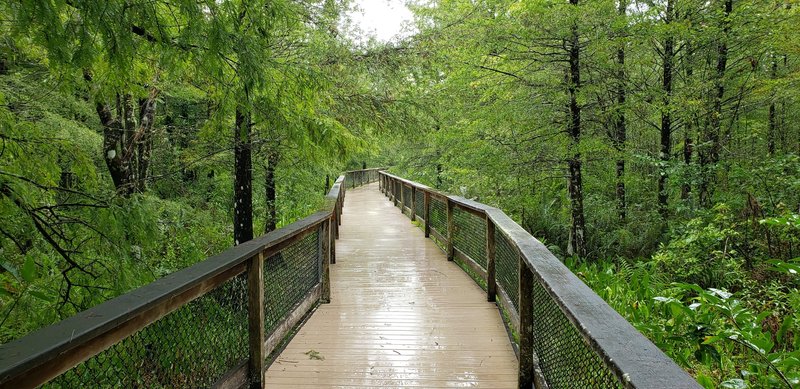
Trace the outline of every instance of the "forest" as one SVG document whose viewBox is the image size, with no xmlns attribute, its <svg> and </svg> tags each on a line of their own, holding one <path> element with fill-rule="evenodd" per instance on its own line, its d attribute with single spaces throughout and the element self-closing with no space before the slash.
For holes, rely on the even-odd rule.
<svg viewBox="0 0 800 389">
<path fill-rule="evenodd" d="M 325 192 L 342 171 L 385 165 L 394 174 L 502 209 L 561 259 L 599 295 L 706 388 L 793 387 L 800 385 L 800 17 L 796 0 L 414 0 L 406 3 L 415 17 L 407 35 L 391 40 L 363 39 L 351 16 L 358 4 L 349 0 L 0 0 L 0 344 L 8 342 L 319 210 Z"/>
</svg>

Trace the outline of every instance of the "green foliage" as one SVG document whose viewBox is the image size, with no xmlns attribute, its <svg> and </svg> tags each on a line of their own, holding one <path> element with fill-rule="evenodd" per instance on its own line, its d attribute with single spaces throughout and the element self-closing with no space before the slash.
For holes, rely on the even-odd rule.
<svg viewBox="0 0 800 389">
<path fill-rule="evenodd" d="M 768 287 L 776 293 L 772 297 L 792 306 L 790 310 L 770 309 L 761 310 L 761 297 L 750 297 L 749 301 L 740 298 L 754 295 L 729 293 L 723 289 L 711 288 L 705 289 L 693 284 L 667 282 L 669 275 L 661 272 L 655 262 L 628 263 L 623 261 L 618 264 L 603 262 L 578 264 L 569 260 L 568 265 L 609 304 L 676 361 L 692 372 L 704 387 L 794 387 L 800 380 L 800 339 L 796 335 L 800 329 L 796 307 L 800 296 L 796 288 L 783 292 L 777 291 L 775 285 Z"/>
<path fill-rule="evenodd" d="M 674 280 L 698 285 L 704 288 L 731 288 L 742 284 L 744 276 L 742 260 L 734 248 L 734 244 L 739 238 L 739 234 L 734 228 L 735 222 L 728 206 L 724 204 L 717 204 L 706 216 L 694 218 L 676 229 L 671 240 L 666 244 L 653 256 L 653 260 L 660 266 L 665 273 L 673 275 Z"/>
</svg>

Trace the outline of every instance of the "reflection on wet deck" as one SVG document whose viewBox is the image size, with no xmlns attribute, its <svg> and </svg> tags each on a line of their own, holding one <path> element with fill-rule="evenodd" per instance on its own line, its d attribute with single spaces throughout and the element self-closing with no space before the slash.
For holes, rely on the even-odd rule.
<svg viewBox="0 0 800 389">
<path fill-rule="evenodd" d="M 480 387 L 494 388 L 517 387 L 517 362 L 495 304 L 486 302 L 485 293 L 455 264 L 447 261 L 445 255 L 416 227 L 382 196 L 375 184 L 348 191 L 337 249 L 337 263 L 331 266 L 332 302 L 320 306 L 266 373 L 266 387 Z"/>
</svg>

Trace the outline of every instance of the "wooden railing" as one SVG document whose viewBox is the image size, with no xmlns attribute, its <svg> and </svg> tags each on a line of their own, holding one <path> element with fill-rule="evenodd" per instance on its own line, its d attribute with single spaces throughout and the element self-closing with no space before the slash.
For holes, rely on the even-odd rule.
<svg viewBox="0 0 800 389">
<path fill-rule="evenodd" d="M 325 206 L 315 214 L 253 240 L 236 246 L 208 259 L 14 341 L 0 346 L 0 388 L 26 388 L 44 385 L 55 387 L 209 387 L 261 387 L 269 355 L 278 349 L 287 336 L 316 305 L 330 300 L 329 263 L 335 262 L 335 247 L 345 194 L 345 180 L 367 183 L 378 179 L 377 172 L 353 171 L 339 177 L 326 196 Z"/>
<path fill-rule="evenodd" d="M 512 331 L 518 335 L 519 388 L 577 387 L 694 388 L 700 387 L 691 377 L 606 303 L 565 266 L 542 244 L 499 209 L 457 196 L 452 196 L 423 185 L 385 172 L 380 172 L 380 190 L 411 219 L 420 221 L 426 237 L 433 237 L 451 260 L 459 261 L 486 290 L 488 301 L 495 302 L 509 319 Z"/>
</svg>

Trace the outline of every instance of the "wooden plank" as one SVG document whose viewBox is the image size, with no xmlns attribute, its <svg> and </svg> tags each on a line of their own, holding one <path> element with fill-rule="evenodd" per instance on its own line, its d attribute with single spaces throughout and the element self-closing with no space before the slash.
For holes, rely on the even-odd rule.
<svg viewBox="0 0 800 389">
<path fill-rule="evenodd" d="M 271 355 L 277 348 L 287 335 L 291 333 L 294 328 L 303 318 L 308 312 L 312 310 L 321 297 L 321 285 L 317 284 L 314 288 L 311 289 L 301 301 L 295 307 L 290 314 L 285 317 L 276 325 L 275 329 L 267 338 L 264 345 L 266 355 Z"/>
<path fill-rule="evenodd" d="M 535 378 L 533 324 L 533 284 L 534 280 L 531 272 L 524 261 L 520 257 L 519 264 L 519 313 L 520 319 L 519 342 L 519 350 L 518 387 L 528 389 L 533 387 Z"/>
<path fill-rule="evenodd" d="M 459 249 L 454 247 L 454 258 L 459 260 L 463 263 L 481 278 L 486 281 L 487 275 L 487 271 L 480 266 L 477 262 Z"/>
<path fill-rule="evenodd" d="M 263 253 L 259 253 L 249 261 L 247 273 L 248 297 L 248 320 L 249 348 L 248 379 L 250 388 L 257 388 L 263 386 L 263 373 L 265 370 L 264 362 L 266 358 L 264 347 L 264 286 L 263 275 L 264 257 Z"/>
<path fill-rule="evenodd" d="M 238 263 L 237 265 L 202 281 L 193 283 L 191 287 L 156 304 L 148 306 L 147 310 L 137 310 L 137 314 L 101 332 L 90 339 L 74 342 L 73 347 L 59 354 L 46 354 L 49 360 L 37 364 L 32 369 L 11 375 L 6 375 L 0 386 L 12 388 L 20 388 L 37 387 L 87 359 L 105 350 L 116 343 L 156 321 L 191 301 L 205 294 L 246 270 L 246 263 Z M 101 304 L 100 309 L 90 309 L 53 326 L 34 332 L 33 335 L 47 335 L 67 324 L 79 317 L 92 323 L 92 312 L 103 312 L 111 310 Z M 138 291 L 147 298 L 152 286 L 144 290 L 140 289 L 122 296 L 124 301 L 134 298 Z M 7 363 L 17 361 L 21 365 L 28 360 L 14 360 L 15 355 L 22 355 L 22 352 L 13 353 L 7 352 L 2 355 L 8 359 L 3 361 Z M 94 319 L 117 319 L 124 316 L 119 314 L 111 317 L 99 317 Z M 53 341 L 55 344 L 58 339 L 36 338 L 42 342 Z M 16 342 L 25 343 L 33 343 L 25 337 Z M 77 332 L 85 327 L 73 326 Z M 89 329 L 96 329 L 92 326 L 85 326 Z M 28 351 L 41 351 L 34 349 Z"/>
<path fill-rule="evenodd" d="M 416 219 L 416 187 L 412 186 L 411 189 L 411 208 L 410 206 L 411 212 L 411 221 L 415 221 Z"/>
<path fill-rule="evenodd" d="M 454 209 L 454 203 L 448 198 L 446 201 L 447 229 L 447 234 L 446 249 L 447 257 L 448 261 L 454 261 L 454 234 L 455 230 Z"/>
<path fill-rule="evenodd" d="M 496 268 L 495 259 L 496 255 L 495 238 L 495 225 L 489 218 L 484 215 L 486 222 L 486 238 L 487 274 L 486 278 L 487 282 L 487 299 L 490 303 L 496 301 L 496 291 L 497 287 L 496 278 Z"/>
<path fill-rule="evenodd" d="M 430 235 L 431 230 L 430 219 L 430 194 L 427 190 L 424 193 L 424 217 L 423 215 L 424 221 L 424 235 L 427 239 Z"/>
<path fill-rule="evenodd" d="M 448 199 L 456 206 L 460 209 L 464 211 L 472 214 L 483 219 L 486 215 L 483 209 L 478 208 L 471 205 L 473 202 L 458 196 L 449 196 Z M 479 204 L 478 202 L 474 204 Z"/>
<path fill-rule="evenodd" d="M 437 239 L 441 242 L 446 245 L 447 239 L 444 235 L 440 234 L 436 229 L 430 228 L 429 232 L 433 237 Z M 445 250 L 444 252 L 446 253 L 446 247 L 442 250 Z"/>
<path fill-rule="evenodd" d="M 322 303 L 329 303 L 331 294 L 330 283 L 330 263 L 332 256 L 333 242 L 335 239 L 331 230 L 333 222 L 329 220 L 328 222 L 324 224 L 323 233 L 319 239 L 324 241 L 322 264 L 322 294 L 320 299 Z"/>
<path fill-rule="evenodd" d="M 211 386 L 214 389 L 238 389 L 247 386 L 249 373 L 249 359 L 244 359 L 237 366 L 232 369 Z"/>
<path fill-rule="evenodd" d="M 499 298 L 496 302 L 497 305 L 502 308 L 509 317 L 510 321 L 511 322 L 509 326 L 517 333 L 519 333 L 519 315 L 507 292 L 502 286 L 498 285 L 497 294 Z"/>
<path fill-rule="evenodd" d="M 495 224 L 497 229 L 516 247 L 527 267 L 533 274 L 535 281 L 541 283 L 544 288 L 588 344 L 593 347 L 609 369 L 615 374 L 620 381 L 631 387 L 674 387 L 699 388 L 697 382 L 672 360 L 605 302 L 574 274 L 541 243 L 500 210 L 487 210 L 487 214 Z"/>
</svg>

